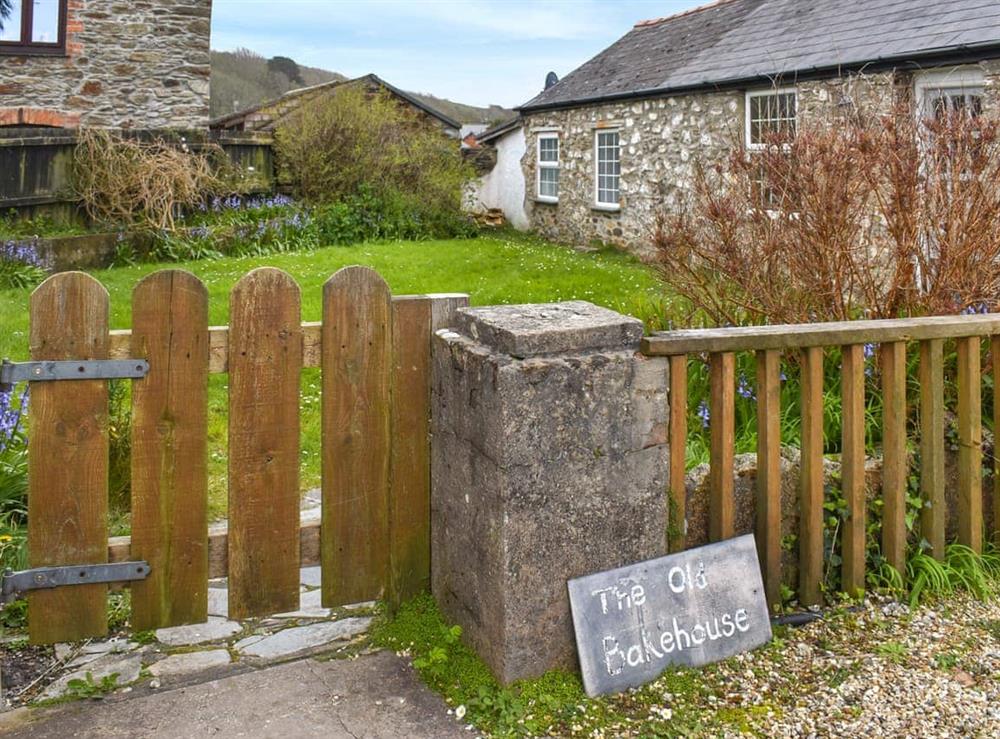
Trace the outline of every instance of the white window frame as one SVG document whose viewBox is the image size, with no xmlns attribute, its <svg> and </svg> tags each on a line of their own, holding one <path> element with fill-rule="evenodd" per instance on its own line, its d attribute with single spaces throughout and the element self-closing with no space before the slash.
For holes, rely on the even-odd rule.
<svg viewBox="0 0 1000 739">
<path fill-rule="evenodd" d="M 745 94 L 745 113 L 744 117 L 746 146 L 748 150 L 761 150 L 765 148 L 766 144 L 756 143 L 752 143 L 751 132 L 751 99 L 756 98 L 789 94 L 793 95 L 795 103 L 795 127 L 797 133 L 799 118 L 799 104 L 797 88 L 793 87 L 783 87 L 779 88 L 770 88 L 758 90 L 747 91 Z"/>
<path fill-rule="evenodd" d="M 557 173 L 557 194 L 560 189 L 559 179 L 561 179 L 561 143 L 559 133 L 554 131 L 538 132 L 536 139 L 536 188 L 535 193 L 536 199 L 542 202 L 553 203 L 559 203 L 559 196 L 543 195 L 541 191 L 541 173 L 543 169 L 555 169 Z M 556 152 L 557 156 L 555 162 L 543 162 L 541 156 L 541 144 L 542 140 L 556 140 Z"/>
<path fill-rule="evenodd" d="M 929 97 L 928 93 L 932 91 L 963 91 L 966 95 L 977 94 L 982 97 L 985 91 L 985 75 L 980 67 L 955 67 L 950 69 L 929 71 L 919 74 L 914 81 L 915 115 L 922 118 L 933 112 L 928 109 Z"/>
<path fill-rule="evenodd" d="M 615 126 L 605 128 L 596 128 L 594 132 L 594 174 L 593 207 L 598 210 L 617 211 L 621 210 L 621 198 L 622 194 L 621 179 L 621 156 L 622 152 L 621 137 L 621 130 Z M 600 135 L 618 134 L 618 161 L 619 165 L 618 182 L 618 199 L 615 203 L 603 202 L 599 199 L 600 191 L 600 168 L 599 147 Z"/>
</svg>

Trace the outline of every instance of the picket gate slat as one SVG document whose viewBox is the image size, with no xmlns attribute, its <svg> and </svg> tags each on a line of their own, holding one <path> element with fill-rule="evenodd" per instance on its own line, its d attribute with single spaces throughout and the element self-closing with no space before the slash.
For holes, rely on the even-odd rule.
<svg viewBox="0 0 1000 739">
<path fill-rule="evenodd" d="M 292 278 L 279 269 L 265 267 L 254 270 L 238 282 L 230 295 L 229 368 L 229 501 L 228 572 L 229 618 L 244 618 L 297 610 L 299 605 L 299 507 L 300 381 L 303 348 L 299 287 Z"/>
<path fill-rule="evenodd" d="M 882 516 L 882 553 L 888 563 L 900 573 L 905 572 L 907 535 L 906 522 L 906 495 L 908 470 L 906 440 L 907 405 L 906 400 L 906 342 L 892 342 L 881 346 L 883 405 L 883 456 L 882 491 L 884 504 Z"/>
<path fill-rule="evenodd" d="M 735 354 L 728 352 L 710 354 L 710 490 L 709 513 L 709 540 L 715 542 L 731 538 L 734 532 L 734 464 L 735 440 Z"/>
<path fill-rule="evenodd" d="M 149 375 L 132 385 L 131 493 L 132 497 L 132 556 L 150 563 L 149 577 L 132 585 L 132 626 L 139 630 L 202 622 L 207 618 L 208 543 L 207 494 L 207 398 L 209 353 L 207 289 L 197 277 L 183 270 L 161 270 L 146 277 L 133 289 L 131 356 L 149 360 Z"/>
<path fill-rule="evenodd" d="M 852 596 L 865 587 L 865 541 L 866 531 L 865 464 L 864 347 L 858 343 L 842 347 L 842 493 L 847 509 L 847 517 L 844 522 L 841 540 L 843 562 L 841 588 Z"/>
<path fill-rule="evenodd" d="M 668 511 L 668 552 L 682 551 L 686 545 L 687 512 L 686 508 L 686 458 L 688 395 L 688 355 L 674 355 L 669 358 L 669 416 L 668 439 L 669 446 Z"/>
<path fill-rule="evenodd" d="M 801 422 L 801 459 L 799 500 L 801 521 L 799 540 L 799 600 L 805 606 L 820 604 L 822 598 L 823 560 L 824 548 L 823 525 L 824 482 L 823 465 L 823 375 L 824 353 L 822 347 L 808 347 L 802 351 L 801 392 L 802 415 Z"/>
<path fill-rule="evenodd" d="M 391 492 L 389 504 L 390 546 L 390 605 L 394 608 L 404 601 L 428 589 L 430 584 L 430 533 L 428 524 L 430 517 L 430 362 L 432 314 L 433 303 L 430 297 L 420 296 L 394 299 L 392 303 L 393 373 L 391 431 Z"/>
<path fill-rule="evenodd" d="M 781 481 L 780 452 L 781 446 L 780 423 L 780 367 L 781 353 L 777 350 L 764 350 L 757 353 L 757 460 L 756 541 L 768 604 L 772 606 L 781 604 Z"/>
<path fill-rule="evenodd" d="M 29 492 L 28 497 L 29 567 L 99 564 L 107 562 L 109 441 L 108 437 L 108 382 L 101 380 L 34 382 L 31 388 L 31 420 L 28 431 Z M 32 360 L 96 360 L 108 358 L 109 294 L 96 279 L 78 271 L 52 275 L 30 295 L 30 347 Z M 30 642 L 42 644 L 104 636 L 107 632 L 107 585 L 95 584 L 31 592 L 28 597 Z"/>
<path fill-rule="evenodd" d="M 321 542 L 323 607 L 331 607 L 378 598 L 385 592 L 389 574 L 389 506 L 392 349 L 392 315 L 390 290 L 378 273 L 366 267 L 349 267 L 339 270 L 324 284 L 322 343 L 322 515 Z"/>
<path fill-rule="evenodd" d="M 922 504 L 921 511 L 921 529 L 923 538 L 930 544 L 930 552 L 937 559 L 944 558 L 946 513 L 945 502 L 944 400 L 943 340 L 939 339 L 920 341 L 920 358 L 918 374 L 920 387 L 920 487 Z"/>
<path fill-rule="evenodd" d="M 959 443 L 958 466 L 958 541 L 976 552 L 981 552 L 983 531 L 982 516 L 982 435 L 981 412 L 981 343 L 978 336 L 957 339 L 958 388 L 957 419 Z"/>
</svg>

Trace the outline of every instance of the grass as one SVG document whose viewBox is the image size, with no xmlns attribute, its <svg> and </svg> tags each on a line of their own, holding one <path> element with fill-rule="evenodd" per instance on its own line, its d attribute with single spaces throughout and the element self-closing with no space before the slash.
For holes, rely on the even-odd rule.
<svg viewBox="0 0 1000 739">
<path fill-rule="evenodd" d="M 373 243 L 262 257 L 228 258 L 172 264 L 146 264 L 92 272 L 111 294 L 111 328 L 130 328 L 130 294 L 138 280 L 159 268 L 182 268 L 196 274 L 208 287 L 210 321 L 214 326 L 228 323 L 228 296 L 233 285 L 251 269 L 272 265 L 288 272 L 302 289 L 302 319 L 308 322 L 321 319 L 321 285 L 339 268 L 355 264 L 373 267 L 385 278 L 394 294 L 445 292 L 467 292 L 473 305 L 557 301 L 582 299 L 642 318 L 652 327 L 660 325 L 666 307 L 661 290 L 651 271 L 626 254 L 611 250 L 584 254 L 527 236 L 504 232 L 495 235 L 463 240 Z M 209 390 L 209 439 L 210 513 L 215 519 L 226 515 L 227 376 L 212 375 Z M 320 377 L 317 369 L 306 369 L 302 378 L 301 484 L 304 490 L 318 485 L 320 473 Z M 28 290 L 0 290 L 0 356 L 22 361 L 28 357 Z"/>
</svg>

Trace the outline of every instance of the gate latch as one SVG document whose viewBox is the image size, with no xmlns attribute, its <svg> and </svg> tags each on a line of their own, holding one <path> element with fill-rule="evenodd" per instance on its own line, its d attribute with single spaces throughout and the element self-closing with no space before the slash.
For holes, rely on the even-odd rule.
<svg viewBox="0 0 1000 739">
<path fill-rule="evenodd" d="M 53 361 L 11 362 L 5 358 L 0 365 L 0 392 L 9 392 L 16 383 L 23 381 L 49 381 L 142 378 L 149 373 L 149 362 L 144 359 Z"/>
<path fill-rule="evenodd" d="M 68 586 L 133 581 L 146 579 L 150 571 L 150 565 L 145 561 L 132 561 L 128 562 L 88 565 L 44 567 L 14 572 L 8 569 L 3 573 L 0 588 L 0 607 L 23 597 L 24 592 Z"/>
</svg>

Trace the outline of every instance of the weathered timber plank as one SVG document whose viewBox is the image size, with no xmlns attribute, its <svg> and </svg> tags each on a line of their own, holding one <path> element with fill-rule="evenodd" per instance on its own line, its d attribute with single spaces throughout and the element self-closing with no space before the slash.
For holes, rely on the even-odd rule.
<svg viewBox="0 0 1000 739">
<path fill-rule="evenodd" d="M 757 352 L 757 462 L 756 541 L 767 601 L 771 607 L 781 604 L 781 535 L 780 418 L 780 370 L 781 352 L 774 350 Z"/>
<path fill-rule="evenodd" d="M 430 360 L 432 313 L 433 304 L 431 298 L 414 298 L 404 301 L 393 301 L 392 335 L 393 343 L 391 442 L 391 489 L 389 513 L 390 571 L 389 601 L 393 608 L 417 594 L 430 589 Z"/>
<path fill-rule="evenodd" d="M 882 516 L 882 554 L 888 563 L 900 573 L 905 573 L 907 533 L 905 520 L 908 467 L 906 440 L 907 408 L 906 401 L 906 342 L 892 342 L 881 346 L 880 351 L 882 370 L 883 414 L 883 455 L 882 488 L 884 506 Z"/>
<path fill-rule="evenodd" d="M 990 346 L 993 381 L 993 405 L 994 435 L 1000 428 L 1000 336 L 992 336 Z M 993 516 L 991 538 L 994 544 L 1000 545 L 1000 454 L 994 445 L 993 460 L 993 478 L 994 482 L 992 499 L 993 507 Z"/>
<path fill-rule="evenodd" d="M 957 340 L 958 378 L 957 420 L 959 443 L 958 468 L 958 541 L 977 552 L 982 552 L 983 521 L 982 502 L 982 442 L 980 340 L 977 336 Z"/>
<path fill-rule="evenodd" d="M 812 346 L 828 346 L 981 336 L 1000 333 L 1000 314 L 969 316 L 938 316 L 917 318 L 739 327 L 711 329 L 694 329 L 655 333 L 642 341 L 642 352 L 651 355 L 665 355 L 706 352 L 728 352 L 802 348 Z"/>
<path fill-rule="evenodd" d="M 228 577 L 228 527 L 226 522 L 209 525 L 207 538 L 209 555 L 208 577 L 212 579 Z M 300 567 L 320 566 L 320 520 L 316 519 L 302 519 L 299 535 Z M 130 561 L 133 557 L 131 537 L 127 536 L 111 537 L 107 542 L 108 562 L 121 562 Z"/>
<path fill-rule="evenodd" d="M 686 355 L 674 355 L 669 358 L 669 424 L 668 431 L 669 439 L 668 522 L 668 552 L 677 552 L 683 550 L 686 546 L 687 521 L 686 510 L 686 452 L 688 409 L 688 359 Z"/>
<path fill-rule="evenodd" d="M 106 563 L 108 496 L 108 383 L 102 380 L 35 382 L 31 387 L 31 421 L 28 427 L 29 492 L 28 497 L 28 543 L 30 567 Z M 76 271 L 51 276 L 33 292 L 30 302 L 30 351 L 33 360 L 80 360 L 108 358 L 109 293 L 93 277 Z M 32 643 L 43 644 L 103 636 L 107 631 L 107 585 L 96 584 L 37 591 L 29 594 L 29 636 Z"/>
<path fill-rule="evenodd" d="M 233 289 L 230 302 L 231 328 L 229 346 L 230 399 L 229 438 L 229 618 L 242 618 L 295 610 L 299 601 L 299 399 L 303 344 L 300 317 L 300 291 L 293 279 L 277 268 L 260 268 L 249 273 Z"/>
<path fill-rule="evenodd" d="M 824 551 L 823 526 L 824 481 L 823 466 L 823 366 L 824 356 L 822 347 L 808 347 L 802 353 L 801 386 L 802 417 L 801 422 L 801 457 L 799 502 L 800 508 L 799 555 L 799 600 L 804 606 L 818 605 L 822 598 L 823 559 Z"/>
<path fill-rule="evenodd" d="M 391 309 L 389 288 L 377 273 L 366 267 L 350 267 L 339 270 L 325 283 L 323 297 L 322 377 L 322 602 L 325 608 L 377 598 L 384 593 L 389 573 L 389 496 L 392 353 Z"/>
<path fill-rule="evenodd" d="M 732 538 L 734 529 L 734 485 L 735 357 L 732 353 L 710 354 L 710 475 L 709 536 L 711 542 Z"/>
<path fill-rule="evenodd" d="M 132 585 L 132 625 L 137 631 L 204 621 L 207 617 L 207 492 L 208 293 L 201 280 L 183 270 L 163 270 L 147 276 L 133 289 L 131 356 L 149 360 L 150 374 L 132 384 L 132 446 L 131 451 L 132 543 L 135 556 L 150 563 L 150 576 Z"/>
<path fill-rule="evenodd" d="M 393 296 L 392 301 L 404 301 L 419 298 L 430 298 L 433 302 L 433 330 L 448 327 L 456 309 L 470 305 L 468 295 L 455 293 L 401 296 Z M 229 329 L 226 325 L 209 327 L 209 348 L 210 353 L 209 372 L 214 375 L 228 372 L 228 353 Z M 321 322 L 302 322 L 303 344 L 303 367 L 310 368 L 321 367 L 321 343 L 322 337 Z M 117 329 L 110 332 L 109 359 L 123 359 L 131 357 L 131 329 Z"/>
<path fill-rule="evenodd" d="M 865 458 L 864 354 L 862 345 L 854 344 L 842 347 L 842 491 L 848 513 L 842 532 L 842 554 L 843 558 L 842 589 L 852 596 L 865 588 L 865 551 L 866 519 L 865 480 L 864 474 Z"/>
<path fill-rule="evenodd" d="M 921 510 L 921 529 L 923 538 L 929 543 L 932 556 L 940 560 L 944 557 L 946 509 L 945 497 L 944 454 L 944 405 L 943 342 L 940 338 L 920 342 L 920 358 L 918 374 L 920 386 L 920 442 L 921 460 L 920 483 L 922 505 Z"/>
</svg>

